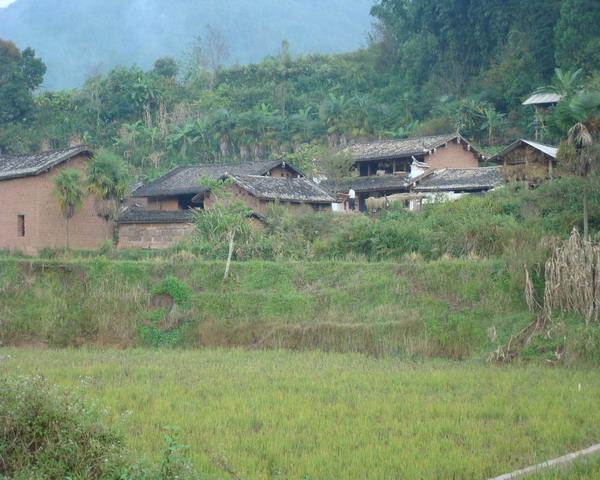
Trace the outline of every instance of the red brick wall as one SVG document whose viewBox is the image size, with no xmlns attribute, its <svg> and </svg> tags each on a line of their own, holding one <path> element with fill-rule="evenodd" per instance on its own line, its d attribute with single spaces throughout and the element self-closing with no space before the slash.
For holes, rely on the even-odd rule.
<svg viewBox="0 0 600 480">
<path fill-rule="evenodd" d="M 455 168 L 474 168 L 479 166 L 477 155 L 473 152 L 468 151 L 466 145 L 462 144 L 457 144 L 454 140 L 448 144 L 448 147 L 439 147 L 436 152 L 425 157 L 425 161 L 432 169 Z"/>
<path fill-rule="evenodd" d="M 53 193 L 55 176 L 64 169 L 75 168 L 82 171 L 82 179 L 85 175 L 86 157 L 80 156 L 72 159 L 42 175 L 0 181 L 0 249 L 11 250 L 19 250 L 29 254 L 35 254 L 44 247 L 61 248 L 65 247 L 65 222 Z M 70 222 L 70 243 L 72 249 L 91 249 L 99 247 L 104 241 L 112 239 L 112 226 L 107 222 L 96 215 L 93 196 L 88 194 Z M 17 227 L 18 215 L 25 215 L 25 237 L 18 236 Z"/>
<path fill-rule="evenodd" d="M 118 235 L 119 237 L 118 248 L 123 249 L 135 248 L 152 249 L 162 249 L 170 247 L 187 235 L 192 233 L 194 229 L 193 225 L 187 224 L 120 224 L 118 228 Z"/>
</svg>

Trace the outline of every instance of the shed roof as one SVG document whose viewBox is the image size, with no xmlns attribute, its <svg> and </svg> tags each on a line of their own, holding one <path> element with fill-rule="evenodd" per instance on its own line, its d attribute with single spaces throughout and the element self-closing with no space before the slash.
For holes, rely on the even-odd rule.
<svg viewBox="0 0 600 480">
<path fill-rule="evenodd" d="M 335 202 L 335 199 L 324 189 L 315 183 L 305 178 L 270 177 L 255 175 L 230 175 L 229 177 L 240 187 L 252 195 L 260 199 L 273 201 L 277 200 L 296 203 L 311 203 L 326 204 Z"/>
<path fill-rule="evenodd" d="M 199 184 L 199 180 L 205 176 L 213 180 L 224 179 L 228 174 L 265 175 L 272 169 L 285 164 L 290 169 L 299 174 L 301 173 L 291 165 L 281 160 L 271 161 L 247 163 L 243 164 L 208 164 L 176 168 L 164 176 L 134 191 L 132 197 L 157 197 L 183 195 L 195 195 L 206 192 L 207 188 Z"/>
<path fill-rule="evenodd" d="M 397 173 L 392 175 L 370 176 L 363 176 L 353 177 L 334 182 L 327 182 L 327 188 L 336 193 L 347 193 L 351 187 L 357 193 L 364 193 L 380 191 L 393 191 L 398 192 L 407 190 L 411 182 L 407 173 Z"/>
<path fill-rule="evenodd" d="M 353 145 L 344 149 L 343 153 L 347 154 L 357 161 L 374 160 L 380 160 L 407 157 L 425 154 L 454 140 L 459 139 L 467 144 L 470 143 L 457 133 L 449 134 L 409 138 L 405 139 L 394 139 Z"/>
<path fill-rule="evenodd" d="M 501 172 L 501 167 L 481 167 L 477 168 L 451 168 L 435 171 L 421 180 L 417 182 L 413 190 L 417 192 L 467 191 L 473 191 L 488 190 L 502 185 L 504 182 Z"/>
<path fill-rule="evenodd" d="M 118 219 L 118 223 L 123 224 L 183 224 L 190 223 L 191 210 L 175 210 L 171 211 L 163 210 L 147 210 L 137 207 L 131 207 L 122 212 Z"/>
<path fill-rule="evenodd" d="M 514 142 L 507 147 L 499 153 L 490 159 L 490 161 L 497 161 L 503 156 L 511 152 L 521 146 L 527 145 L 533 148 L 554 159 L 556 159 L 558 151 L 558 148 L 553 146 L 542 144 L 531 140 L 519 139 Z"/>
<path fill-rule="evenodd" d="M 554 104 L 559 102 L 562 100 L 562 96 L 560 94 L 552 93 L 534 93 L 523 102 L 523 105 L 535 105 Z"/>
<path fill-rule="evenodd" d="M 15 178 L 33 176 L 39 175 L 60 164 L 80 154 L 92 156 L 92 153 L 87 146 L 80 145 L 64 149 L 54 150 L 24 155 L 8 155 L 0 154 L 0 180 L 5 180 Z"/>
</svg>

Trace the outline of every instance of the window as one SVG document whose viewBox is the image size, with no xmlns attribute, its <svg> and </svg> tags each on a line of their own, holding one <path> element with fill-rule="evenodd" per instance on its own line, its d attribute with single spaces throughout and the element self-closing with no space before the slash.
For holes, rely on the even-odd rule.
<svg viewBox="0 0 600 480">
<path fill-rule="evenodd" d="M 25 236 L 25 216 L 23 215 L 17 215 L 17 234 L 20 238 Z"/>
</svg>

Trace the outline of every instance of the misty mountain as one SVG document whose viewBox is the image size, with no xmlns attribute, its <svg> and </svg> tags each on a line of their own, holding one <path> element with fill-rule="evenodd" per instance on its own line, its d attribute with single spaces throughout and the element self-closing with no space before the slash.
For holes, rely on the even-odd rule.
<svg viewBox="0 0 600 480">
<path fill-rule="evenodd" d="M 223 33 L 230 47 L 229 64 L 256 62 L 268 55 L 276 54 L 283 40 L 289 40 L 292 53 L 323 53 L 349 51 L 364 45 L 372 21 L 369 12 L 374 0 L 113 0 L 18 0 L 7 8 L 0 8 L 0 37 L 15 42 L 20 49 L 31 46 L 49 67 L 43 87 L 51 90 L 79 86 L 89 74 L 105 71 L 117 65 L 136 65 L 149 69 L 157 58 L 168 55 L 182 59 L 197 37 L 205 34 L 207 24 Z"/>
</svg>

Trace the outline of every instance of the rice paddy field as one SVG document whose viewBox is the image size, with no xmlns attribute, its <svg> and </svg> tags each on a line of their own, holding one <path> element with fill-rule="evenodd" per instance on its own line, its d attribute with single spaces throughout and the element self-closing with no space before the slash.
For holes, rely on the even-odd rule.
<svg viewBox="0 0 600 480">
<path fill-rule="evenodd" d="M 595 369 L 553 368 L 540 365 L 495 367 L 476 362 L 427 361 L 409 362 L 394 358 L 376 358 L 362 355 L 315 352 L 216 350 L 188 351 L 160 350 L 49 350 L 18 348 L 0 348 L 0 376 L 41 375 L 108 410 L 113 422 L 124 432 L 130 449 L 149 460 L 159 457 L 166 426 L 175 428 L 180 442 L 188 445 L 192 462 L 209 479 L 233 478 L 254 479 L 483 479 L 547 460 L 600 442 L 600 376 Z M 600 466 L 597 462 L 562 473 L 550 473 L 535 478 L 600 478 Z"/>
</svg>

